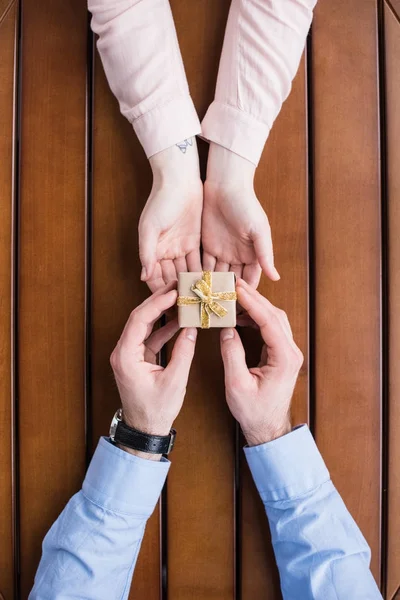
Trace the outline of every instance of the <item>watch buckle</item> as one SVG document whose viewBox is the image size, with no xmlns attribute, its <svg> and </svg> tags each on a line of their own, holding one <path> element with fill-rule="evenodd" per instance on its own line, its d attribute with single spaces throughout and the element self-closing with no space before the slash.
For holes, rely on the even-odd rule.
<svg viewBox="0 0 400 600">
<path fill-rule="evenodd" d="M 115 443 L 115 436 L 118 425 L 122 420 L 122 408 L 119 408 L 114 415 L 110 427 L 109 436 L 111 441 Z"/>
<path fill-rule="evenodd" d="M 168 449 L 166 454 L 169 454 L 172 450 L 174 446 L 176 435 L 176 431 L 175 429 L 171 429 L 170 433 L 170 437 Z"/>
</svg>

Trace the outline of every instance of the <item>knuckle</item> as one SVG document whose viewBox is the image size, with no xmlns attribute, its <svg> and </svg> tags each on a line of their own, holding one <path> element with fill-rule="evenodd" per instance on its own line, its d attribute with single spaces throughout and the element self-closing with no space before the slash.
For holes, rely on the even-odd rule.
<svg viewBox="0 0 400 600">
<path fill-rule="evenodd" d="M 287 315 L 285 311 L 279 308 L 276 309 L 278 317 L 282 320 L 288 320 L 288 319 Z"/>
<path fill-rule="evenodd" d="M 139 307 L 137 307 L 133 309 L 130 314 L 129 319 L 130 320 L 133 322 L 136 321 L 138 313 Z"/>
<path fill-rule="evenodd" d="M 286 361 L 285 366 L 287 371 L 292 372 L 290 373 L 299 371 L 304 359 L 303 355 L 299 348 L 291 346 L 287 351 L 286 356 Z"/>
<path fill-rule="evenodd" d="M 290 346 L 285 353 L 284 359 L 282 363 L 282 369 L 285 373 L 290 374 L 297 373 L 300 369 L 303 363 L 304 358 L 302 352 L 295 346 Z"/>
<path fill-rule="evenodd" d="M 274 326 L 278 325 L 280 320 L 279 311 L 281 310 L 274 307 L 271 310 L 269 318 L 270 323 Z"/>
<path fill-rule="evenodd" d="M 119 352 L 117 346 L 113 351 L 110 356 L 110 364 L 113 370 L 115 371 L 119 370 Z"/>
<path fill-rule="evenodd" d="M 297 366 L 299 370 L 302 366 L 304 362 L 304 356 L 301 350 L 296 346 L 296 352 Z"/>
<path fill-rule="evenodd" d="M 227 384 L 228 389 L 229 387 L 229 392 L 236 395 L 242 393 L 245 389 L 244 383 L 242 378 L 237 376 L 238 375 L 233 375 L 228 379 Z"/>
<path fill-rule="evenodd" d="M 179 356 L 178 356 L 180 364 L 181 368 L 183 363 L 185 366 L 187 363 L 191 361 L 194 355 L 194 347 L 181 347 L 179 351 Z"/>
<path fill-rule="evenodd" d="M 129 373 L 129 356 L 119 342 L 116 347 L 113 351 L 110 357 L 110 363 L 112 368 L 114 372 L 121 376 L 125 374 L 125 373 Z"/>
<path fill-rule="evenodd" d="M 186 388 L 187 382 L 180 376 L 176 376 L 171 378 L 168 382 L 168 386 L 169 394 L 176 395 L 181 395 L 186 393 Z"/>
</svg>

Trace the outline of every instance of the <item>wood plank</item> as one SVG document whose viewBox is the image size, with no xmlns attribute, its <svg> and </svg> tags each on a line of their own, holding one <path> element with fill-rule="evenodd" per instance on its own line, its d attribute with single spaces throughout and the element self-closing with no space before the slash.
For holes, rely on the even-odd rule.
<svg viewBox="0 0 400 600">
<path fill-rule="evenodd" d="M 276 284 L 263 277 L 259 290 L 276 305 L 285 310 L 291 323 L 295 340 L 304 353 L 305 361 L 300 373 L 293 400 L 292 417 L 294 426 L 308 421 L 308 205 L 307 179 L 306 71 L 304 57 L 293 85 L 292 91 L 273 128 L 256 175 L 256 189 L 258 197 L 269 217 L 273 236 L 276 265 L 283 278 Z M 242 599 L 247 600 L 255 598 L 276 599 L 281 597 L 278 575 L 270 540 L 268 523 L 261 500 L 254 485 L 245 460 L 242 455 L 242 555 Z M 252 367 L 259 363 L 259 353 L 254 354 L 254 336 L 243 331 L 244 341 Z"/>
<path fill-rule="evenodd" d="M 13 257 L 12 246 L 13 212 L 14 200 L 13 177 L 14 148 L 13 137 L 14 133 L 15 79 L 16 73 L 17 7 L 4 0 L 0 0 L 0 157 L 0 210 L 1 214 L 0 225 L 0 287 L 2 291 L 0 303 L 0 379 L 2 383 L 0 390 L 0 523 L 1 550 L 0 555 L 0 594 L 6 599 L 14 598 L 13 539 L 13 441 L 13 432 L 12 345 L 11 346 L 13 316 L 12 293 L 12 263 Z"/>
<path fill-rule="evenodd" d="M 400 16 L 400 0 L 388 0 L 390 1 L 385 0 L 386 11 L 389 7 L 390 7 L 395 15 L 396 15 L 399 20 Z"/>
<path fill-rule="evenodd" d="M 86 6 L 81 1 L 44 0 L 38 3 L 33 0 L 24 0 L 23 5 L 22 83 L 23 97 L 21 116 L 21 210 L 20 214 L 19 395 L 21 515 L 21 598 L 27 598 L 40 557 L 43 537 L 72 494 L 80 488 L 85 470 L 84 344 L 85 238 L 85 140 Z"/>
<path fill-rule="evenodd" d="M 314 135 L 315 243 L 315 343 L 316 439 L 334 482 L 372 549 L 372 570 L 378 582 L 380 573 L 380 524 L 381 464 L 380 415 L 381 409 L 380 342 L 380 195 L 377 66 L 377 39 L 376 4 L 374 0 L 333 0 L 317 4 L 313 25 L 313 92 Z"/>
<path fill-rule="evenodd" d="M 394 598 L 400 587 L 400 441 L 399 437 L 400 417 L 399 395 L 400 391 L 400 376 L 398 366 L 398 358 L 400 354 L 400 267 L 398 261 L 400 254 L 400 240 L 399 236 L 400 220 L 400 174 L 399 170 L 400 150 L 398 141 L 400 134 L 400 73 L 399 69 L 400 51 L 400 22 L 385 4 L 384 17 L 385 31 L 386 71 L 387 163 L 387 176 L 389 239 L 389 262 L 388 266 L 389 276 L 389 440 L 389 462 L 388 503 L 387 576 L 386 586 L 388 600 Z"/>
<path fill-rule="evenodd" d="M 142 209 L 151 189 L 151 171 L 147 160 L 130 124 L 120 114 L 117 102 L 108 87 L 99 56 L 96 51 L 95 64 L 93 151 L 93 190 L 92 299 L 92 426 L 93 450 L 101 435 L 107 435 L 111 419 L 120 402 L 109 362 L 109 357 L 120 335 L 131 310 L 149 295 L 147 287 L 140 282 L 140 266 L 138 252 L 138 222 Z M 130 598 L 159 598 L 160 581 L 159 536 L 160 522 L 159 513 L 157 509 L 148 523 L 134 575 Z"/>
<path fill-rule="evenodd" d="M 225 403 L 222 364 L 219 347 L 219 333 L 215 331 L 199 332 L 196 354 L 191 372 L 184 406 L 176 422 L 178 436 L 172 459 L 173 463 L 168 482 L 168 594 L 175 600 L 231 599 L 234 594 L 234 423 Z M 189 3 L 176 0 L 171 3 L 191 92 L 201 118 L 213 98 L 220 53 L 229 6 L 229 0 L 216 3 L 211 0 Z M 200 144 L 201 161 L 204 173 L 207 147 Z"/>
</svg>

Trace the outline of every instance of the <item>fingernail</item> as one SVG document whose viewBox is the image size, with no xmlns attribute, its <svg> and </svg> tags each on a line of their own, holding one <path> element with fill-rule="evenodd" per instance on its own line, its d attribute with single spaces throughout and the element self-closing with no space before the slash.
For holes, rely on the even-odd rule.
<svg viewBox="0 0 400 600">
<path fill-rule="evenodd" d="M 222 341 L 225 341 L 234 337 L 234 329 L 230 328 L 227 328 L 222 331 L 221 336 Z"/>
<path fill-rule="evenodd" d="M 275 267 L 273 265 L 273 273 L 275 277 L 275 280 L 280 280 L 280 278 L 281 278 L 279 273 Z"/>
<path fill-rule="evenodd" d="M 146 279 L 147 273 L 147 271 L 145 267 L 142 267 L 141 274 L 141 279 L 142 281 Z"/>
<path fill-rule="evenodd" d="M 186 337 L 192 341 L 195 341 L 197 336 L 197 329 L 195 328 L 188 328 L 186 331 Z"/>
</svg>

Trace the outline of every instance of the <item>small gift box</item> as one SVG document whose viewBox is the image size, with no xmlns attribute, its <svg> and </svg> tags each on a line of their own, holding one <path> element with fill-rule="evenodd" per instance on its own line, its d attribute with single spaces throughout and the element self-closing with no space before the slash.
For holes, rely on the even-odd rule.
<svg viewBox="0 0 400 600">
<path fill-rule="evenodd" d="M 180 327 L 222 328 L 236 326 L 236 305 L 235 276 L 234 272 L 215 272 L 205 271 L 203 272 L 184 272 L 178 274 L 178 319 Z"/>
</svg>

